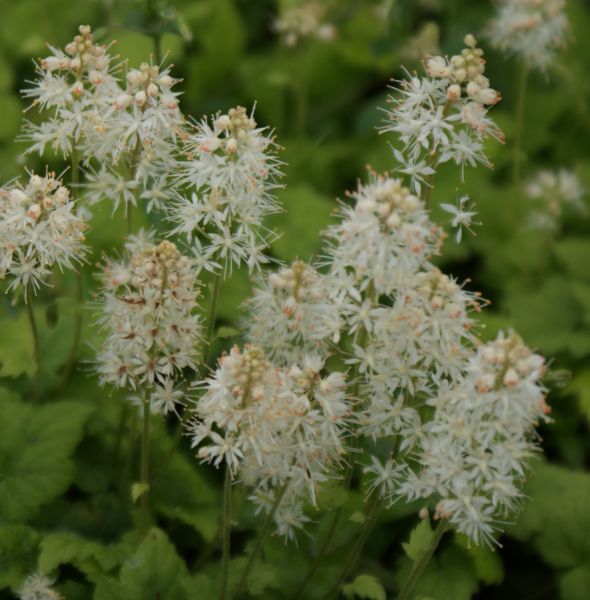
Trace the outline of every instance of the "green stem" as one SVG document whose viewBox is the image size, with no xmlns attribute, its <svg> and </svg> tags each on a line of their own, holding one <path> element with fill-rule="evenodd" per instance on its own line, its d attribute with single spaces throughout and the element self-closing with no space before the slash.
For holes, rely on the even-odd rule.
<svg viewBox="0 0 590 600">
<path fill-rule="evenodd" d="M 369 503 L 365 516 L 365 521 L 362 529 L 356 539 L 351 552 L 336 582 L 323 598 L 323 600 L 330 600 L 336 597 L 340 589 L 350 574 L 357 562 L 374 525 L 377 515 L 382 504 L 381 498 L 375 492 Z"/>
<path fill-rule="evenodd" d="M 259 533 L 254 546 L 251 552 L 235 592 L 233 596 L 233 600 L 238 600 L 244 589 L 257 557 L 270 530 L 274 517 L 289 484 L 285 483 L 280 489 L 272 506 Z"/>
<path fill-rule="evenodd" d="M 210 352 L 214 336 L 216 319 L 221 285 L 221 273 L 216 273 L 213 278 L 210 301 L 208 318 L 207 333 L 203 353 L 203 365 L 207 367 L 210 357 Z"/>
<path fill-rule="evenodd" d="M 149 521 L 149 464 L 150 442 L 150 402 L 148 393 L 145 391 L 143 399 L 143 424 L 142 443 L 141 466 L 141 483 L 144 488 L 141 497 L 141 530 L 144 534 L 147 530 Z"/>
<path fill-rule="evenodd" d="M 121 480 L 121 494 L 127 496 L 130 474 L 133 462 L 135 451 L 135 441 L 137 433 L 137 412 L 133 406 L 129 434 L 129 443 Z"/>
<path fill-rule="evenodd" d="M 62 379 L 62 389 L 65 385 L 69 378 L 76 359 L 81 338 L 82 326 L 82 312 L 83 294 L 82 277 L 81 270 L 76 270 L 76 297 L 78 305 L 76 309 L 75 326 L 72 344 Z"/>
<path fill-rule="evenodd" d="M 28 317 L 33 341 L 34 355 L 37 369 L 36 372 L 36 376 L 37 382 L 40 382 L 41 366 L 40 340 L 33 308 L 32 297 L 30 290 L 27 290 L 26 296 L 27 296 L 26 304 Z"/>
<path fill-rule="evenodd" d="M 522 139 L 526 91 L 529 70 L 524 60 L 520 66 L 518 78 L 517 98 L 516 101 L 515 129 L 512 164 L 512 180 L 514 185 L 520 184 L 521 172 L 522 150 Z"/>
<path fill-rule="evenodd" d="M 223 502 L 223 518 L 222 531 L 223 539 L 222 562 L 222 577 L 219 600 L 226 600 L 227 592 L 229 573 L 229 563 L 231 548 L 231 516 L 232 512 L 231 505 L 231 492 L 232 480 L 231 471 L 226 464 L 225 471 L 224 491 Z"/>
<path fill-rule="evenodd" d="M 447 529 L 448 524 L 445 519 L 441 519 L 438 524 L 435 530 L 430 544 L 424 553 L 414 565 L 399 594 L 396 600 L 407 600 L 414 587 L 436 550 L 443 536 Z"/>
</svg>

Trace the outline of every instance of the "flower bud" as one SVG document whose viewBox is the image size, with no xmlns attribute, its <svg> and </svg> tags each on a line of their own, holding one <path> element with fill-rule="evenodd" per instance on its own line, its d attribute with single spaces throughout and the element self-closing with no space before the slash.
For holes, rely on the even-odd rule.
<svg viewBox="0 0 590 600">
<path fill-rule="evenodd" d="M 41 207 L 37 204 L 35 203 L 30 206 L 27 212 L 27 216 L 35 220 L 37 220 L 39 217 L 41 213 Z"/>
<path fill-rule="evenodd" d="M 447 97 L 449 101 L 454 102 L 460 99 L 461 95 L 461 87 L 457 84 L 452 84 L 447 90 Z"/>
<path fill-rule="evenodd" d="M 141 90 L 136 93 L 134 97 L 134 101 L 136 105 L 140 108 L 144 106 L 147 100 L 147 96 L 145 91 Z"/>
<path fill-rule="evenodd" d="M 123 94 L 118 95 L 114 103 L 115 109 L 119 110 L 127 108 L 130 104 L 132 100 L 131 96 L 127 93 L 123 93 Z"/>
<path fill-rule="evenodd" d="M 159 87 L 153 82 L 148 85 L 147 90 L 147 94 L 149 97 L 153 97 L 157 96 L 159 92 Z"/>
</svg>

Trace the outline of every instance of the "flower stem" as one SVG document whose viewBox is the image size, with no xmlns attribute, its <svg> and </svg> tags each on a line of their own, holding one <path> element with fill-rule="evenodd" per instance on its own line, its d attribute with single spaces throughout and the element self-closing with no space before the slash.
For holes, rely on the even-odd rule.
<svg viewBox="0 0 590 600">
<path fill-rule="evenodd" d="M 149 520 L 149 465 L 150 443 L 150 405 L 149 396 L 146 390 L 143 399 L 143 423 L 142 442 L 141 465 L 141 483 L 144 488 L 141 497 L 141 530 L 143 534 L 147 531 Z"/>
<path fill-rule="evenodd" d="M 512 166 L 512 180 L 514 185 L 520 184 L 521 172 L 522 150 L 522 139 L 526 91 L 529 70 L 524 60 L 520 66 L 518 77 L 518 84 L 516 104 L 515 127 Z"/>
<path fill-rule="evenodd" d="M 223 504 L 223 518 L 222 531 L 223 539 L 222 562 L 222 578 L 219 599 L 225 600 L 227 595 L 228 580 L 229 574 L 229 563 L 231 547 L 231 515 L 232 511 L 231 506 L 231 492 L 232 480 L 231 471 L 226 464 L 225 471 L 224 491 Z"/>
<path fill-rule="evenodd" d="M 330 600 L 335 597 L 355 566 L 357 562 L 374 525 L 377 515 L 382 504 L 381 498 L 375 493 L 369 502 L 365 516 L 365 521 L 363 527 L 359 533 L 351 552 L 336 582 L 323 598 L 323 600 Z"/>
<path fill-rule="evenodd" d="M 407 600 L 409 597 L 414 587 L 436 550 L 443 536 L 447 529 L 448 524 L 445 519 L 441 519 L 438 524 L 435 530 L 430 544 L 424 553 L 414 565 L 399 594 L 396 600 Z"/>
<path fill-rule="evenodd" d="M 257 557 L 270 530 L 274 517 L 289 484 L 285 483 L 280 489 L 272 506 L 259 533 L 254 546 L 251 552 L 235 592 L 233 596 L 233 600 L 238 600 L 244 589 Z"/>
<path fill-rule="evenodd" d="M 83 295 L 82 276 L 81 271 L 79 268 L 76 272 L 76 297 L 78 305 L 76 309 L 75 326 L 72 344 L 62 379 L 62 388 L 64 387 L 68 380 L 76 360 L 81 337 L 82 327 L 82 311 Z"/>
<path fill-rule="evenodd" d="M 207 329 L 207 334 L 204 346 L 203 355 L 203 365 L 207 367 L 210 357 L 210 352 L 214 336 L 216 319 L 221 285 L 221 273 L 216 273 L 213 278 L 210 301 Z"/>
<path fill-rule="evenodd" d="M 37 369 L 36 374 L 37 382 L 40 382 L 41 366 L 40 340 L 32 303 L 32 298 L 31 293 L 26 293 L 27 299 L 26 301 L 27 311 L 33 342 L 34 354 Z M 30 292 L 30 290 L 26 291 Z"/>
</svg>

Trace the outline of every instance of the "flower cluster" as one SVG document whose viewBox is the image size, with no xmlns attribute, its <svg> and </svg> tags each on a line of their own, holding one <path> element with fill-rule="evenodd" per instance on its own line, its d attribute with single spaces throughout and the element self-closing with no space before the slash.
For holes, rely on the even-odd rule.
<svg viewBox="0 0 590 600">
<path fill-rule="evenodd" d="M 564 208 L 568 208 L 579 214 L 586 214 L 586 206 L 583 200 L 585 192 L 576 174 L 563 168 L 556 171 L 544 170 L 539 171 L 527 184 L 525 188 L 526 195 L 534 202 L 534 207 L 529 216 L 529 224 L 533 229 L 556 230 L 559 226 L 559 222 Z"/>
<path fill-rule="evenodd" d="M 279 365 L 289 365 L 295 363 L 304 354 L 314 353 L 325 354 L 329 340 L 337 336 L 341 323 L 329 300 L 328 279 L 307 263 L 298 260 L 262 278 L 252 297 L 247 303 L 247 317 L 244 324 L 248 340 L 262 347 L 270 358 Z"/>
<path fill-rule="evenodd" d="M 306 0 L 298 2 L 291 6 L 287 6 L 280 14 L 274 22 L 274 30 L 281 35 L 286 46 L 293 47 L 303 40 L 314 38 L 326 41 L 334 39 L 337 33 L 335 26 L 327 21 L 328 8 L 325 3 L 317 0 Z"/>
<path fill-rule="evenodd" d="M 161 413 L 173 410 L 179 395 L 175 393 L 173 382 L 177 374 L 184 368 L 195 369 L 196 344 L 199 338 L 200 324 L 196 313 L 198 291 L 195 285 L 195 271 L 191 260 L 181 254 L 173 243 L 165 240 L 156 246 L 140 237 L 131 239 L 127 246 L 129 257 L 120 261 L 107 261 L 102 278 L 103 285 L 101 325 L 106 334 L 106 340 L 97 360 L 101 382 L 121 387 L 129 386 L 134 389 L 139 386 L 149 388 L 152 394 L 152 406 Z"/>
<path fill-rule="evenodd" d="M 545 401 L 545 390 L 541 382 L 545 366 L 541 356 L 530 351 L 516 334 L 511 333 L 479 347 L 468 362 L 465 378 L 455 384 L 440 387 L 437 395 L 428 402 L 434 409 L 433 419 L 424 425 L 416 457 L 420 466 L 417 474 L 409 473 L 405 482 L 401 483 L 398 492 L 412 499 L 438 496 L 437 515 L 446 519 L 476 543 L 492 541 L 496 525 L 517 509 L 522 496 L 519 486 L 524 477 L 527 460 L 536 449 L 535 428 L 539 422 L 546 419 L 550 410 Z"/>
<path fill-rule="evenodd" d="M 478 48 L 476 39 L 470 34 L 464 39 L 466 47 L 460 53 L 448 59 L 441 56 L 429 57 L 425 64 L 427 76 L 419 77 L 415 75 L 401 82 L 401 88 L 389 100 L 393 107 L 387 114 L 387 123 L 383 131 L 397 133 L 404 148 L 394 150 L 395 157 L 403 165 L 399 170 L 409 176 L 413 189 L 419 193 L 423 184 L 427 183 L 441 163 L 453 161 L 463 169 L 465 165 L 475 166 L 479 163 L 492 166 L 483 150 L 483 141 L 488 135 L 503 142 L 503 135 L 487 114 L 489 108 L 501 99 L 500 94 L 492 88 L 485 74 L 485 62 L 482 49 Z"/>
<path fill-rule="evenodd" d="M 246 345 L 242 352 L 237 346 L 219 360 L 219 366 L 211 378 L 203 382 L 204 393 L 196 403 L 194 419 L 190 426 L 193 447 L 199 446 L 198 457 L 219 467 L 224 462 L 235 478 L 239 471 L 245 484 L 254 489 L 254 499 L 260 507 L 269 510 L 280 491 L 287 487 L 287 498 L 275 515 L 279 532 L 289 537 L 304 522 L 303 505 L 306 500 L 315 501 L 318 486 L 328 478 L 335 477 L 334 469 L 340 462 L 344 454 L 343 438 L 347 430 L 350 408 L 345 393 L 346 387 L 343 373 L 334 373 L 322 378 L 323 360 L 313 356 L 304 357 L 300 364 L 278 369 L 267 360 L 262 349 L 254 345 Z"/>
<path fill-rule="evenodd" d="M 38 79 L 32 83 L 32 87 L 23 91 L 24 98 L 33 99 L 33 105 L 43 111 L 49 111 L 52 115 L 39 124 L 26 123 L 22 139 L 30 144 L 27 152 L 39 152 L 41 155 L 47 146 L 68 156 L 77 147 L 86 147 L 88 143 L 103 127 L 103 112 L 118 87 L 112 72 L 112 58 L 105 47 L 94 43 L 90 26 L 82 25 L 73 41 L 66 45 L 65 51 L 50 46 L 51 55 L 41 60 L 37 67 Z"/>
<path fill-rule="evenodd" d="M 142 63 L 138 69 L 131 69 L 127 72 L 125 89 L 118 87 L 110 97 L 107 109 L 102 113 L 103 125 L 99 133 L 92 138 L 88 154 L 99 160 L 100 166 L 88 171 L 89 187 L 88 200 L 93 203 L 107 198 L 113 202 L 115 208 L 121 203 L 126 207 L 136 204 L 138 198 L 144 201 L 147 211 L 164 206 L 172 197 L 173 182 L 170 174 L 174 173 L 177 138 L 183 135 L 184 119 L 178 104 L 179 92 L 172 90 L 178 80 L 171 77 L 169 68 L 162 69 L 158 66 Z M 126 164 L 126 173 L 118 167 L 122 159 Z"/>
<path fill-rule="evenodd" d="M 565 11 L 565 0 L 500 0 L 500 5 L 496 17 L 489 23 L 488 34 L 493 45 L 523 59 L 526 65 L 544 70 L 553 62 L 556 51 L 565 45 L 569 31 L 569 24 Z"/>
<path fill-rule="evenodd" d="M 51 587 L 55 582 L 43 574 L 35 573 L 26 577 L 21 587 L 18 591 L 18 596 L 20 600 L 61 600 L 62 596 Z"/>
<path fill-rule="evenodd" d="M 229 109 L 228 114 L 218 114 L 210 120 L 204 119 L 183 142 L 186 159 L 177 164 L 179 181 L 186 190 L 169 209 L 169 217 L 176 225 L 174 233 L 185 235 L 194 246 L 201 266 L 211 271 L 222 269 L 227 272 L 243 263 L 252 270 L 269 261 L 263 252 L 275 235 L 263 227 L 264 216 L 279 210 L 272 192 L 277 188 L 277 181 L 281 174 L 273 136 L 258 126 L 252 115 L 248 115 L 244 107 Z"/>
<path fill-rule="evenodd" d="M 52 172 L 43 177 L 31 173 L 28 181 L 24 186 L 18 183 L 0 190 L 0 278 L 12 277 L 9 289 L 23 288 L 25 296 L 29 290 L 36 292 L 41 283 L 45 283 L 53 267 L 57 265 L 61 269 L 74 269 L 76 262 L 83 262 L 86 252 L 84 233 L 87 227 L 85 221 L 78 215 L 69 191 Z"/>
</svg>

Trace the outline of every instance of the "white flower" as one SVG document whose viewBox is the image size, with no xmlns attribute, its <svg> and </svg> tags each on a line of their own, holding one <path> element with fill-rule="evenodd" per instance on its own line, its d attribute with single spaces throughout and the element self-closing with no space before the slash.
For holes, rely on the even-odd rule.
<svg viewBox="0 0 590 600">
<path fill-rule="evenodd" d="M 19 183 L 0 189 L 0 279 L 11 277 L 10 290 L 22 287 L 26 298 L 28 291 L 36 292 L 41 283 L 45 283 L 53 267 L 57 266 L 61 269 L 75 269 L 75 263 L 83 262 L 87 250 L 84 244 L 84 232 L 88 226 L 76 212 L 75 205 L 67 190 L 52 172 L 43 177 L 32 174 L 24 186 Z"/>
<path fill-rule="evenodd" d="M 565 45 L 570 29 L 568 20 L 565 14 L 565 0 L 500 0 L 497 14 L 488 26 L 488 35 L 493 45 L 523 59 L 527 65 L 544 70 L 554 61 L 556 52 Z"/>
<path fill-rule="evenodd" d="M 21 587 L 17 592 L 20 600 L 59 600 L 63 597 L 50 587 L 54 584 L 54 581 L 41 573 L 34 573 L 26 577 Z"/>
<path fill-rule="evenodd" d="M 158 412 L 173 411 L 181 396 L 174 388 L 173 380 L 185 368 L 195 369 L 196 347 L 200 334 L 200 321 L 196 313 L 198 291 L 195 284 L 195 273 L 191 260 L 180 253 L 173 243 L 165 241 L 157 245 L 140 238 L 132 238 L 127 245 L 128 257 L 121 261 L 108 261 L 102 274 L 103 290 L 101 297 L 102 314 L 100 321 L 107 337 L 102 350 L 97 357 L 97 366 L 101 383 L 109 383 L 119 387 L 131 387 L 144 386 L 151 390 L 153 408 Z"/>
<path fill-rule="evenodd" d="M 292 47 L 304 40 L 311 38 L 327 41 L 333 40 L 336 35 L 336 27 L 327 21 L 328 6 L 317 0 L 307 0 L 296 5 L 286 7 L 281 3 L 282 10 L 274 23 L 274 30 L 281 35 L 285 45 Z"/>
<path fill-rule="evenodd" d="M 455 237 L 457 243 L 461 242 L 463 228 L 467 229 L 471 234 L 475 235 L 471 228 L 472 225 L 477 224 L 472 219 L 478 214 L 472 210 L 474 205 L 469 203 L 470 199 L 470 195 L 465 195 L 459 198 L 457 205 L 453 205 L 445 203 L 441 203 L 441 208 L 452 215 L 452 218 L 450 222 L 452 227 L 457 230 Z"/>
</svg>

